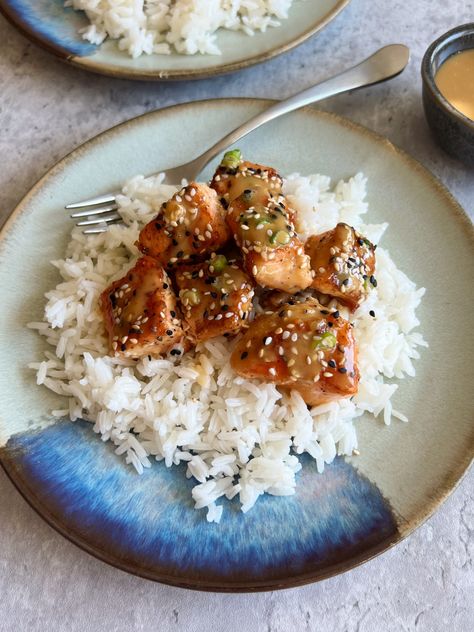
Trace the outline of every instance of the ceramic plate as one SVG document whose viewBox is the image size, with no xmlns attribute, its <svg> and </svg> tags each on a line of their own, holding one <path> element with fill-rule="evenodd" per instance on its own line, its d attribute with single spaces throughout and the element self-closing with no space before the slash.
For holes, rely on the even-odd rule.
<svg viewBox="0 0 474 632">
<path fill-rule="evenodd" d="M 208 524 L 203 512 L 194 511 L 184 471 L 157 463 L 140 478 L 96 436 L 87 422 L 51 421 L 50 410 L 63 407 L 59 398 L 37 384 L 26 364 L 39 356 L 43 342 L 25 323 L 42 318 L 43 293 L 58 282 L 50 260 L 61 257 L 72 226 L 63 209 L 65 203 L 117 188 L 123 180 L 137 173 L 151 173 L 189 159 L 197 150 L 213 143 L 232 127 L 260 111 L 267 102 L 252 100 L 202 101 L 155 112 L 118 126 L 90 141 L 61 161 L 32 189 L 10 218 L 0 240 L 0 286 L 2 290 L 0 337 L 0 460 L 11 479 L 30 504 L 55 528 L 77 545 L 108 563 L 150 579 L 191 588 L 232 591 L 273 589 L 304 584 L 347 570 L 398 542 L 426 519 L 456 485 L 471 461 L 474 439 L 471 409 L 473 344 L 470 325 L 474 308 L 471 291 L 473 274 L 472 226 L 450 194 L 420 165 L 380 137 L 339 117 L 308 108 L 261 128 L 239 144 L 246 155 L 258 162 L 273 164 L 281 173 L 329 173 L 334 179 L 345 178 L 361 170 L 369 177 L 370 222 L 391 221 L 384 242 L 399 265 L 427 292 L 419 313 L 430 348 L 423 352 L 416 379 L 402 381 L 395 397 L 395 407 L 408 415 L 411 423 L 394 422 L 391 427 L 364 417 L 357 423 L 361 456 L 337 460 L 320 475 L 308 458 L 304 463 L 295 497 L 264 497 L 246 516 L 239 511 L 237 501 L 228 505 L 222 525 Z"/>
<path fill-rule="evenodd" d="M 89 23 L 83 13 L 64 8 L 64 0 L 0 0 L 0 11 L 22 32 L 28 37 L 66 61 L 85 69 L 102 74 L 141 80 L 194 79 L 232 72 L 269 59 L 296 46 L 323 28 L 343 10 L 350 0 L 299 0 L 292 6 L 288 19 L 283 21 L 281 27 L 268 29 L 265 33 L 259 33 L 249 37 L 240 32 L 223 31 L 219 33 L 217 42 L 222 52 L 221 56 L 203 55 L 188 56 L 179 54 L 143 56 L 134 60 L 119 50 L 114 42 L 106 42 L 98 47 L 83 40 L 77 32 Z"/>
</svg>

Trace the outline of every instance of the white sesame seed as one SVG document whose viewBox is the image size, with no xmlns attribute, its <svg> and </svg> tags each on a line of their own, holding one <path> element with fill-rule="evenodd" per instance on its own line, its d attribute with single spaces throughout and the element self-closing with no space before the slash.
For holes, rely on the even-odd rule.
<svg viewBox="0 0 474 632">
<path fill-rule="evenodd" d="M 266 346 L 270 345 L 272 341 L 272 337 L 268 336 L 265 340 L 264 342 L 265 346 Z"/>
<path fill-rule="evenodd" d="M 324 377 L 331 377 L 334 375 L 330 372 L 325 371 L 323 374 Z"/>
<path fill-rule="evenodd" d="M 279 346 L 278 351 L 279 355 L 282 356 L 284 355 L 284 350 L 282 346 Z"/>
<path fill-rule="evenodd" d="M 287 364 L 288 367 L 290 367 L 294 365 L 296 361 L 294 359 L 290 359 Z"/>
<path fill-rule="evenodd" d="M 225 318 L 229 318 L 233 316 L 233 312 L 226 312 L 225 314 Z"/>
<path fill-rule="evenodd" d="M 257 275 L 258 271 L 258 269 L 256 265 L 253 265 L 252 269 L 252 273 L 255 277 Z"/>
<path fill-rule="evenodd" d="M 282 338 L 284 340 L 285 340 L 290 337 L 290 332 L 288 331 L 283 331 Z"/>
<path fill-rule="evenodd" d="M 291 337 L 291 341 L 296 342 L 298 338 L 298 334 L 295 332 L 293 333 L 292 333 Z"/>
<path fill-rule="evenodd" d="M 222 318 L 222 314 L 217 314 L 215 318 L 215 320 L 221 320 Z"/>
</svg>

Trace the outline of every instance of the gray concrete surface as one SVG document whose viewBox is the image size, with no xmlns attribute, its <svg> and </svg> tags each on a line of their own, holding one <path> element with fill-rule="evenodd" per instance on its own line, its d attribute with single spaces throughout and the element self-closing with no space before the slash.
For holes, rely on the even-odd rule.
<svg viewBox="0 0 474 632">
<path fill-rule="evenodd" d="M 0 472 L 0 631 L 67 631 L 96 632 L 155 630 L 284 632 L 310 630 L 317 632 L 466 632 L 473 629 L 474 612 L 473 535 L 474 524 L 473 479 L 472 471 L 436 515 L 404 542 L 368 564 L 336 578 L 304 588 L 256 595 L 226 595 L 197 593 L 158 585 L 117 571 L 83 553 L 52 530 L 28 507 L 4 475 Z M 323 33 L 292 52 L 266 64 L 230 76 L 192 83 L 141 84 L 98 77 L 70 68 L 29 43 L 0 17 L 0 221 L 4 220 L 34 182 L 63 155 L 98 132 L 138 114 L 175 103 L 211 97 L 242 96 L 284 97 L 365 56 L 380 45 L 397 41 L 410 45 L 413 56 L 408 70 L 394 82 L 327 101 L 322 107 L 346 116 L 384 135 L 420 160 L 443 181 L 472 216 L 474 212 L 474 174 L 442 153 L 435 145 L 424 122 L 420 96 L 419 64 L 424 50 L 438 34 L 474 18 L 473 0 L 355 0 Z"/>
</svg>

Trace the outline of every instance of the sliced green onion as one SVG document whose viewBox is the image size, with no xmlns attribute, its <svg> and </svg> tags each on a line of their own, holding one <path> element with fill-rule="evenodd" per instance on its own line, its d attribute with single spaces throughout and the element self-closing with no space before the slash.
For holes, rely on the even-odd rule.
<svg viewBox="0 0 474 632">
<path fill-rule="evenodd" d="M 226 268 L 228 262 L 225 256 L 221 254 L 222 255 L 217 255 L 210 263 L 210 264 L 209 268 L 211 272 L 215 272 L 220 273 Z"/>
<path fill-rule="evenodd" d="M 221 162 L 221 166 L 228 168 L 236 168 L 241 161 L 242 157 L 241 151 L 239 149 L 235 149 L 225 153 L 223 158 Z"/>
<path fill-rule="evenodd" d="M 311 343 L 311 347 L 313 350 L 320 349 L 332 349 L 336 346 L 337 342 L 336 336 L 328 331 L 320 336 L 314 337 Z"/>
<path fill-rule="evenodd" d="M 286 231 L 280 230 L 276 232 L 275 232 L 270 236 L 269 240 L 271 244 L 276 244 L 283 245 L 288 244 L 290 240 L 290 236 L 288 232 Z"/>
<path fill-rule="evenodd" d="M 182 293 L 181 298 L 184 304 L 194 305 L 194 306 L 199 304 L 200 302 L 200 295 L 198 291 L 196 290 L 186 290 Z"/>
</svg>

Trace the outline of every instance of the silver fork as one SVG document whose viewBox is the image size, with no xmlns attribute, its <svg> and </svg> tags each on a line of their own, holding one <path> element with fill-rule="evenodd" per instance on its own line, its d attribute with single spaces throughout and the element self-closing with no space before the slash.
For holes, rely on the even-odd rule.
<svg viewBox="0 0 474 632">
<path fill-rule="evenodd" d="M 382 48 L 360 63 L 283 101 L 276 103 L 235 129 L 194 160 L 179 166 L 164 170 L 166 183 L 179 184 L 183 178 L 189 181 L 195 180 L 208 163 L 220 153 L 260 126 L 283 115 L 307 105 L 338 94 L 379 83 L 391 79 L 403 71 L 409 60 L 409 49 L 403 44 L 392 44 Z M 71 218 L 80 220 L 77 225 L 87 227 L 83 232 L 88 234 L 104 232 L 109 224 L 121 222 L 122 218 L 118 212 L 117 193 L 109 193 L 67 205 L 65 209 L 77 211 L 71 214 Z"/>
</svg>

